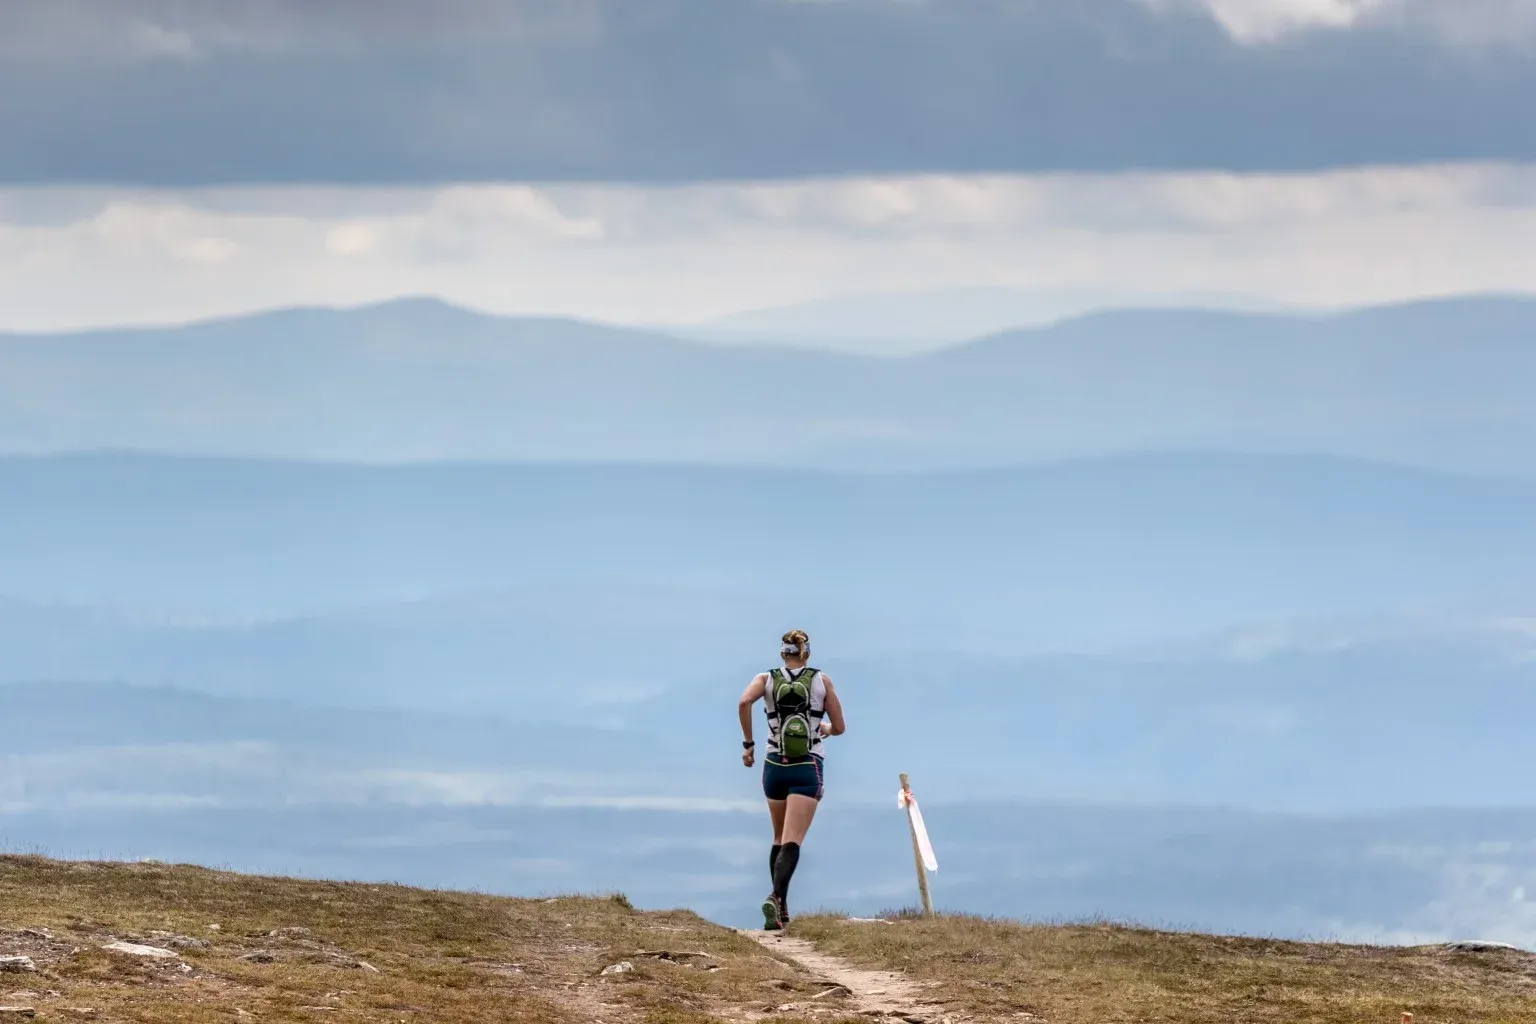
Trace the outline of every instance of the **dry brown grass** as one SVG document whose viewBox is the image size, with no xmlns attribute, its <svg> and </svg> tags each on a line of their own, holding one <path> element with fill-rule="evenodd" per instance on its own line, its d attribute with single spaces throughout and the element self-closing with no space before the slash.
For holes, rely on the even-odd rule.
<svg viewBox="0 0 1536 1024">
<path fill-rule="evenodd" d="M 1114 926 L 1028 926 L 960 916 L 900 920 L 890 924 L 849 923 L 833 916 L 797 918 L 793 930 L 825 951 L 866 966 L 903 969 L 916 979 L 938 982 L 933 994 L 984 1019 L 1008 1020 L 1024 1013 L 1054 1024 L 1126 1024 L 1148 1022 L 1200 1024 L 1397 1024 L 1404 1010 L 1415 1013 L 1415 1024 L 1504 1024 L 1536 1021 L 1536 957 L 1521 953 L 1449 953 L 1437 947 L 1409 949 L 1302 943 L 1170 933 Z"/>
<path fill-rule="evenodd" d="M 774 1005 L 808 1002 L 819 981 L 747 939 L 686 912 L 636 913 L 621 898 L 593 897 L 523 900 L 399 887 L 242 876 L 182 866 L 56 862 L 34 857 L 0 857 L 0 954 L 32 956 L 38 973 L 0 973 L 0 1005 L 35 1005 L 40 1020 L 91 1020 L 137 1024 L 286 1021 L 577 1024 L 707 1024 L 799 1020 L 775 1014 Z M 916 981 L 932 983 L 928 1015 L 1065 1024 L 1328 1024 L 1397 1023 L 1403 1010 L 1415 1012 L 1415 1024 L 1536 1024 L 1536 957 L 1514 952 L 1457 954 L 1435 948 L 1403 949 L 1311 944 L 1166 933 L 1110 926 L 1028 926 L 960 917 L 861 925 L 822 915 L 797 919 L 791 931 L 858 965 L 906 970 Z M 102 949 L 115 939 L 166 945 L 187 937 L 178 960 L 145 960 Z M 603 978 L 601 969 L 624 960 L 632 971 Z M 636 955 L 641 951 L 679 953 L 673 960 Z"/>
<path fill-rule="evenodd" d="M 813 990 L 815 980 L 769 955 L 757 944 L 686 912 L 640 913 L 620 898 L 597 897 L 521 900 L 401 887 L 242 876 L 192 867 L 145 864 L 64 863 L 33 857 L 0 857 L 0 954 L 33 956 L 38 973 L 0 973 L 0 1005 L 35 1005 L 40 1020 L 90 1019 L 139 1024 L 282 1021 L 579 1024 L 687 1024 L 777 1018 L 767 1008 Z M 179 961 L 145 960 L 100 948 L 116 939 L 165 946 L 176 935 L 208 943 L 179 950 Z M 635 955 L 641 950 L 704 953 L 676 962 Z M 601 969 L 624 960 L 635 965 L 630 973 L 602 978 Z"/>
</svg>

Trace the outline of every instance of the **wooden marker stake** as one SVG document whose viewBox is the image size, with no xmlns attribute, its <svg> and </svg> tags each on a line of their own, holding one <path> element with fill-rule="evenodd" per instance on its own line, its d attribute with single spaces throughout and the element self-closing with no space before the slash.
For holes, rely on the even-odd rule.
<svg viewBox="0 0 1536 1024">
<path fill-rule="evenodd" d="M 924 916 L 931 917 L 933 913 L 926 871 L 918 841 L 916 826 L 912 816 L 911 804 L 909 800 L 905 803 L 912 843 L 918 884 Z M 900 773 L 901 792 L 909 798 L 911 792 L 907 773 Z"/>
</svg>

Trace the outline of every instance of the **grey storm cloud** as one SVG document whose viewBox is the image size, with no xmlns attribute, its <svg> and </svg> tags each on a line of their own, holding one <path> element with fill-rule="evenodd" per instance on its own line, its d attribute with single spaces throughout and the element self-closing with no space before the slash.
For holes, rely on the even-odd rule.
<svg viewBox="0 0 1536 1024">
<path fill-rule="evenodd" d="M 1536 159 L 1529 108 L 1536 95 L 1533 0 L 990 0 L 482 0 L 301 2 L 297 0 L 12 0 L 0 5 L 0 183 L 105 182 L 163 185 L 269 182 L 410 183 L 474 180 L 677 181 L 888 173 L 1158 169 L 1305 170 L 1358 164 Z"/>
</svg>

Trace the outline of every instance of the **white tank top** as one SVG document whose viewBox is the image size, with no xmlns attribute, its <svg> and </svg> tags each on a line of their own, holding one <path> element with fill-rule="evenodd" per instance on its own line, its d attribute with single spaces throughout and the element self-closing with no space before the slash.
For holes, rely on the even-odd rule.
<svg viewBox="0 0 1536 1024">
<path fill-rule="evenodd" d="M 813 715 L 811 722 L 813 731 L 813 740 L 810 750 L 811 754 L 819 756 L 823 754 L 823 739 L 819 730 L 820 717 L 824 712 L 826 688 L 825 674 L 817 670 L 810 686 L 810 704 Z M 769 725 L 767 741 L 768 754 L 776 755 L 780 753 L 777 741 L 777 713 L 773 703 L 772 686 L 772 672 L 767 672 L 764 690 L 764 703 Z M 788 675 L 790 670 L 780 669 Z"/>
</svg>

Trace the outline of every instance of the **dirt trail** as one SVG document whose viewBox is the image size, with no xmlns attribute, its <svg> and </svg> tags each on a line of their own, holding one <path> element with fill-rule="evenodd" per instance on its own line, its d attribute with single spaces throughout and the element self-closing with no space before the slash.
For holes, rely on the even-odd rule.
<svg viewBox="0 0 1536 1024">
<path fill-rule="evenodd" d="M 844 1016 L 852 1014 L 920 1024 L 958 1024 L 967 1019 L 946 1013 L 924 994 L 923 986 L 899 972 L 861 969 L 838 957 L 821 952 L 812 943 L 776 932 L 741 931 L 770 950 L 797 962 L 827 986 L 828 991 L 819 999 L 796 1001 L 795 1010 L 815 1012 L 824 1007 L 826 1013 Z"/>
</svg>

